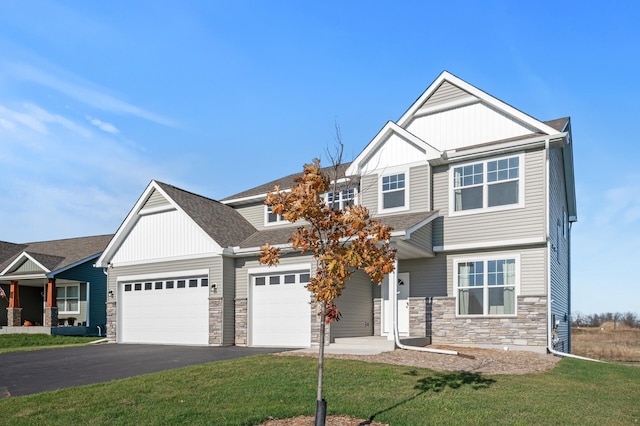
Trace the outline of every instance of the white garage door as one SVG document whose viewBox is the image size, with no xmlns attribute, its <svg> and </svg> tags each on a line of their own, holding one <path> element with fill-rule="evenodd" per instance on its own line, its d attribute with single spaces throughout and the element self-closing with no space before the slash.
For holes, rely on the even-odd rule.
<svg viewBox="0 0 640 426">
<path fill-rule="evenodd" d="M 192 278 L 148 281 L 124 283 L 119 284 L 118 323 L 118 342 L 125 343 L 144 343 L 190 345 L 208 345 L 209 341 L 208 300 L 209 293 L 208 278 Z"/>
<path fill-rule="evenodd" d="M 251 345 L 256 346 L 297 347 L 309 347 L 311 342 L 311 318 L 310 293 L 305 287 L 309 279 L 309 272 L 294 272 L 252 276 L 251 281 Z"/>
</svg>

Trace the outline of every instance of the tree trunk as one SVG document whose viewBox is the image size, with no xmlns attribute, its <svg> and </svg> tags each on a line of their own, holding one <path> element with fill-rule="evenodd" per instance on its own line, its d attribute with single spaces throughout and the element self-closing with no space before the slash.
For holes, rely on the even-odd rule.
<svg viewBox="0 0 640 426">
<path fill-rule="evenodd" d="M 326 302 L 323 301 L 321 305 L 320 326 L 319 346 L 318 363 L 318 374 L 317 395 L 315 419 L 315 426 L 325 426 L 326 412 L 326 401 L 322 398 L 323 390 L 324 355 L 326 322 Z"/>
</svg>

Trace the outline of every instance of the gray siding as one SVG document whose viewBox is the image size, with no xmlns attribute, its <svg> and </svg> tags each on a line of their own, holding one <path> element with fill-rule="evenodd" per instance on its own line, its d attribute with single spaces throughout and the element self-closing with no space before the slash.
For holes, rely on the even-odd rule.
<svg viewBox="0 0 640 426">
<path fill-rule="evenodd" d="M 373 284 L 367 275 L 363 272 L 358 271 L 352 276 L 351 280 L 347 282 L 342 294 L 336 301 L 336 305 L 342 314 L 340 321 L 332 323 L 330 328 L 331 340 L 342 337 L 354 337 L 369 336 L 373 335 L 373 311 L 372 288 Z"/>
<path fill-rule="evenodd" d="M 169 205 L 170 203 L 163 195 L 154 189 L 145 203 L 143 207 L 144 208 L 151 208 Z"/>
<path fill-rule="evenodd" d="M 549 151 L 549 174 L 550 184 L 549 207 L 549 237 L 552 249 L 549 253 L 549 262 L 551 285 L 551 312 L 559 322 L 558 327 L 558 342 L 554 349 L 564 352 L 570 351 L 570 294 L 569 271 L 569 231 L 567 222 L 566 237 L 561 234 L 567 209 L 563 159 L 561 149 L 554 149 Z"/>
<path fill-rule="evenodd" d="M 472 98 L 473 96 L 457 87 L 445 81 L 431 96 L 425 103 L 422 108 L 428 107 L 432 107 L 443 104 L 460 99 L 468 98 Z"/>
<path fill-rule="evenodd" d="M 254 268 L 261 268 L 267 266 L 259 264 L 259 258 L 257 255 L 254 257 L 239 258 L 235 260 L 235 283 L 236 299 L 243 299 L 248 297 L 248 270 Z M 315 273 L 315 260 L 310 256 L 307 255 L 303 256 L 295 253 L 293 254 L 288 254 L 281 257 L 279 266 L 282 270 L 286 270 L 286 265 L 299 264 L 309 263 L 311 267 L 311 274 Z"/>
<path fill-rule="evenodd" d="M 398 272 L 402 273 L 406 272 L 410 273 L 410 297 L 434 297 L 447 295 L 447 275 L 446 256 L 443 254 L 439 254 L 432 258 L 423 259 L 401 260 L 399 263 Z"/>
<path fill-rule="evenodd" d="M 545 162 L 544 149 L 525 152 L 524 201 L 525 207 L 508 210 L 485 212 L 449 217 L 449 167 L 439 167 L 434 170 L 433 185 L 434 209 L 439 211 L 443 219 L 434 222 L 434 246 L 451 245 L 496 242 L 508 240 L 545 237 Z"/>
<path fill-rule="evenodd" d="M 429 178 L 430 172 L 428 164 L 410 168 L 410 177 L 409 182 L 410 186 L 409 190 L 410 204 L 410 208 L 412 212 L 419 211 L 426 211 L 430 210 L 430 182 Z"/>
<path fill-rule="evenodd" d="M 424 226 L 410 235 L 410 243 L 418 247 L 429 250 L 431 252 L 433 247 L 432 244 L 432 223 L 429 223 Z"/>
<path fill-rule="evenodd" d="M 29 259 L 28 259 L 20 265 L 14 272 L 17 273 L 29 273 L 33 272 L 42 273 L 44 272 L 42 268 L 37 265 L 36 263 Z"/>
<path fill-rule="evenodd" d="M 223 311 L 223 345 L 233 345 L 235 340 L 235 262 L 233 258 L 228 257 L 224 257 L 222 261 L 222 282 L 224 283 L 222 286 L 224 292 Z"/>
<path fill-rule="evenodd" d="M 378 176 L 379 175 L 375 174 L 370 175 L 362 176 L 361 180 L 359 200 L 360 204 L 368 209 L 371 215 L 376 215 L 378 208 Z"/>
<path fill-rule="evenodd" d="M 265 207 L 263 201 L 259 201 L 257 202 L 236 207 L 235 206 L 235 210 L 239 212 L 247 221 L 257 229 L 261 230 L 265 229 L 265 222 L 264 217 Z"/>
</svg>

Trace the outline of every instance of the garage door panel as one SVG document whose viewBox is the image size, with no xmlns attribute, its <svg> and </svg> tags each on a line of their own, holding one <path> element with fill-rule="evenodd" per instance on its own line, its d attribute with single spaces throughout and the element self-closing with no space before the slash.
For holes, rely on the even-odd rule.
<svg viewBox="0 0 640 426">
<path fill-rule="evenodd" d="M 124 343 L 145 343 L 199 345 L 207 345 L 209 324 L 208 317 L 208 298 L 209 290 L 208 286 L 176 288 L 155 288 L 148 290 L 135 290 L 135 286 L 129 287 L 132 291 L 123 291 L 126 284 L 122 284 L 120 290 L 118 341 Z"/>
</svg>

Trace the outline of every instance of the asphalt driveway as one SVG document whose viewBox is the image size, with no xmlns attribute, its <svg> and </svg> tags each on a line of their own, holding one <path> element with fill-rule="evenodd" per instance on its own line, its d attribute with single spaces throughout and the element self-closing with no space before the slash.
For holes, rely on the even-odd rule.
<svg viewBox="0 0 640 426">
<path fill-rule="evenodd" d="M 33 394 L 58 389 L 103 382 L 187 366 L 260 354 L 279 352 L 286 350 L 281 348 L 251 348 L 234 346 L 226 347 L 204 347 L 120 344 L 99 344 L 93 345 L 0 354 L 0 398 Z"/>
</svg>

